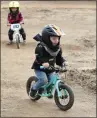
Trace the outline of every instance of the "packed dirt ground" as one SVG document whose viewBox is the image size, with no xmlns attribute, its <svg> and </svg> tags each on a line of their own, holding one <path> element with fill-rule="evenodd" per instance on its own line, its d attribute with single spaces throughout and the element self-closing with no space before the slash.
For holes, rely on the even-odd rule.
<svg viewBox="0 0 97 118">
<path fill-rule="evenodd" d="M 20 1 L 21 7 L 21 11 L 23 14 L 25 23 L 24 28 L 27 35 L 27 42 L 25 46 L 21 44 L 21 48 L 19 49 L 16 48 L 16 44 L 9 46 L 5 44 L 8 42 L 8 38 L 7 34 L 8 32 L 8 28 L 6 25 L 7 21 L 8 7 L 8 1 L 2 1 L 1 4 L 1 116 L 4 117 L 36 117 L 34 116 L 41 117 L 96 117 L 96 1 L 78 1 L 80 2 L 74 1 L 59 1 L 61 2 L 55 1 L 49 2 L 43 1 L 39 2 L 39 1 Z M 66 112 L 59 110 L 55 104 L 53 99 L 42 98 L 35 103 L 30 100 L 26 93 L 26 82 L 28 78 L 34 74 L 33 70 L 31 70 L 31 66 L 34 60 L 34 50 L 37 42 L 33 40 L 33 36 L 42 31 L 40 30 L 47 24 L 53 24 L 57 25 L 63 29 L 67 36 L 62 37 L 61 43 L 63 50 L 63 56 L 65 56 L 68 61 L 69 65 L 66 79 L 64 74 L 62 76 L 65 82 L 71 87 L 73 91 L 75 96 L 75 100 L 74 104 L 72 108 Z"/>
</svg>

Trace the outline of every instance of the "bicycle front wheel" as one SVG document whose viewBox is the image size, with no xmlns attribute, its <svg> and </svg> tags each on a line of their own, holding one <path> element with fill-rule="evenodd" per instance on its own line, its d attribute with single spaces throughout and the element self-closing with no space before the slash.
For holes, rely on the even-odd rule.
<svg viewBox="0 0 97 118">
<path fill-rule="evenodd" d="M 59 98 L 57 90 L 55 90 L 54 97 L 55 102 L 56 104 L 60 109 L 65 111 L 70 109 L 73 105 L 74 101 L 74 96 L 73 92 L 69 86 L 62 84 L 59 86 L 59 91 L 61 92 L 62 96 L 60 97 Z"/>
<path fill-rule="evenodd" d="M 16 38 L 16 44 L 18 49 L 20 49 L 20 37 L 17 33 Z"/>
</svg>

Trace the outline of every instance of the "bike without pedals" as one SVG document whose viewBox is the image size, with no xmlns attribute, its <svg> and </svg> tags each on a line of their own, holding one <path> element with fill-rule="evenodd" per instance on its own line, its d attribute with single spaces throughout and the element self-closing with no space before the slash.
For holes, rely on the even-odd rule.
<svg viewBox="0 0 97 118">
<path fill-rule="evenodd" d="M 52 95 L 54 92 L 54 99 L 56 104 L 60 109 L 64 111 L 68 110 L 73 106 L 74 100 L 74 95 L 72 89 L 62 81 L 59 75 L 59 73 L 63 72 L 62 73 L 67 71 L 65 68 L 64 70 L 61 68 L 57 68 L 59 67 L 55 68 L 53 66 L 54 72 L 55 70 L 55 75 L 56 75 L 54 79 L 52 79 L 54 80 L 47 83 L 47 84 L 43 86 L 37 91 L 36 95 L 32 98 L 29 98 L 33 101 L 36 101 L 40 99 L 42 97 L 48 97 Z M 29 97 L 29 92 L 30 92 L 32 85 L 33 87 L 33 82 L 37 82 L 38 80 L 39 79 L 35 76 L 31 76 L 27 81 L 26 86 L 26 90 Z M 44 68 L 42 65 L 40 68 Z"/>
<path fill-rule="evenodd" d="M 20 49 L 20 42 L 23 41 L 22 37 L 19 31 L 21 28 L 21 24 L 17 23 L 15 24 L 11 24 L 11 30 L 13 30 L 14 31 L 13 38 L 16 43 L 18 49 Z"/>
</svg>

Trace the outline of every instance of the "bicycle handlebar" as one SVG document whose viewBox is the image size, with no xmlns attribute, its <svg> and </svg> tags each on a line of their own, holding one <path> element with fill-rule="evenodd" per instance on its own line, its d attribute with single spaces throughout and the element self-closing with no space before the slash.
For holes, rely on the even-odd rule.
<svg viewBox="0 0 97 118">
<path fill-rule="evenodd" d="M 47 68 L 43 67 L 45 66 L 40 66 L 40 69 L 46 69 L 55 71 L 56 73 L 61 72 L 66 72 L 68 70 L 66 68 L 62 68 L 50 66 Z"/>
<path fill-rule="evenodd" d="M 24 22 L 21 22 L 20 25 L 24 24 Z M 7 24 L 7 26 L 11 26 L 11 24 Z"/>
</svg>

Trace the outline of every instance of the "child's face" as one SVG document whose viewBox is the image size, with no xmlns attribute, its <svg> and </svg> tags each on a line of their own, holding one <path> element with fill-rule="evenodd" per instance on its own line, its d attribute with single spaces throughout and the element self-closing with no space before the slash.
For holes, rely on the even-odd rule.
<svg viewBox="0 0 97 118">
<path fill-rule="evenodd" d="M 56 46 L 57 45 L 59 41 L 59 37 L 53 36 L 51 36 L 50 39 L 53 45 Z"/>
<path fill-rule="evenodd" d="M 17 9 L 18 8 L 11 8 L 11 9 L 14 13 Z"/>
</svg>

